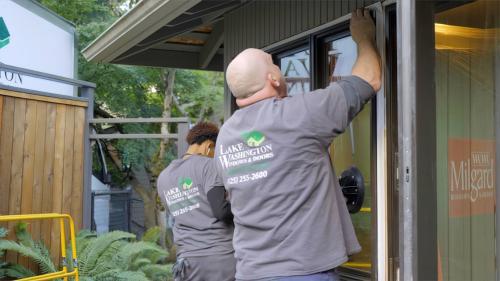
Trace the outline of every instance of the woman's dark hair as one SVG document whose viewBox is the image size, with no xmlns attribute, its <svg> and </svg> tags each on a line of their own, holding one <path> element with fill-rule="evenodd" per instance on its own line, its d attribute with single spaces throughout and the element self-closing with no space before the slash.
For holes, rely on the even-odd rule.
<svg viewBox="0 0 500 281">
<path fill-rule="evenodd" d="M 218 134 L 219 130 L 217 126 L 217 125 L 214 124 L 209 122 L 201 122 L 192 127 L 188 134 L 186 138 L 186 140 L 189 145 L 197 144 L 201 144 L 207 140 L 212 140 L 215 144 Z"/>
</svg>

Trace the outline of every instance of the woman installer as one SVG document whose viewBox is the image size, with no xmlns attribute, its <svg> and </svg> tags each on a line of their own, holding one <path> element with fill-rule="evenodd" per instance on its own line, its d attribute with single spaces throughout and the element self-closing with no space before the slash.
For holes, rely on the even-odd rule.
<svg viewBox="0 0 500 281">
<path fill-rule="evenodd" d="M 190 130 L 186 139 L 189 145 L 187 153 L 180 159 L 175 160 L 159 175 L 157 184 L 159 196 L 175 219 L 173 230 L 174 239 L 177 249 L 177 262 L 174 268 L 174 275 L 175 281 L 230 281 L 235 279 L 235 266 L 234 251 L 232 245 L 233 230 L 232 215 L 229 202 L 225 198 L 225 190 L 221 180 L 217 175 L 213 161 L 215 143 L 219 131 L 216 125 L 209 123 L 199 123 Z"/>
</svg>

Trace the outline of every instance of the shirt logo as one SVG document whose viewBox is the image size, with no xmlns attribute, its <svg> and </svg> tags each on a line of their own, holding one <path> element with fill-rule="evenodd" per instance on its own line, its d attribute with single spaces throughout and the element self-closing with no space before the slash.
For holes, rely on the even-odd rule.
<svg viewBox="0 0 500 281">
<path fill-rule="evenodd" d="M 163 191 L 168 207 L 171 213 L 175 217 L 187 213 L 200 207 L 200 195 L 199 186 L 193 184 L 192 178 L 186 177 L 182 177 L 178 179 L 178 186 Z"/>
<path fill-rule="evenodd" d="M 179 186 L 180 186 L 185 190 L 191 189 L 193 182 L 191 178 L 187 177 L 185 178 L 180 178 L 179 181 Z"/>
<path fill-rule="evenodd" d="M 0 17 L 0 49 L 4 47 L 9 44 L 10 40 L 10 34 L 4 21 L 2 17 Z"/>
<path fill-rule="evenodd" d="M 257 147 L 261 145 L 265 140 L 266 139 L 265 135 L 261 132 L 257 131 L 249 131 L 251 132 L 246 132 L 242 134 L 242 137 L 246 143 L 249 147 Z"/>
</svg>

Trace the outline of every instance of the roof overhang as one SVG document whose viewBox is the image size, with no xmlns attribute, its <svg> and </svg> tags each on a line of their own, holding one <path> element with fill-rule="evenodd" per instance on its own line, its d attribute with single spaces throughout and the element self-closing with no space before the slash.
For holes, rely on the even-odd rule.
<svg viewBox="0 0 500 281">
<path fill-rule="evenodd" d="M 85 58 L 90 61 L 97 62 L 177 68 L 200 69 L 223 71 L 223 36 L 224 32 L 223 15 L 241 4 L 245 0 L 143 0 L 118 20 L 82 51 Z"/>
</svg>

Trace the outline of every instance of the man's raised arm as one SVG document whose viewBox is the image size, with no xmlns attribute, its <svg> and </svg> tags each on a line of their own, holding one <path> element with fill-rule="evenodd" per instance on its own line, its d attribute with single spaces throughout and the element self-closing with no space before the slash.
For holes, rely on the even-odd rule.
<svg viewBox="0 0 500 281">
<path fill-rule="evenodd" d="M 381 68 L 381 62 L 379 54 L 376 47 L 375 38 L 375 26 L 368 10 L 362 9 L 357 9 L 352 14 L 350 25 L 350 29 L 353 40 L 356 41 L 358 53 L 357 59 L 352 70 L 352 74 L 359 77 L 369 83 L 376 93 L 380 89 L 382 81 Z"/>
</svg>

